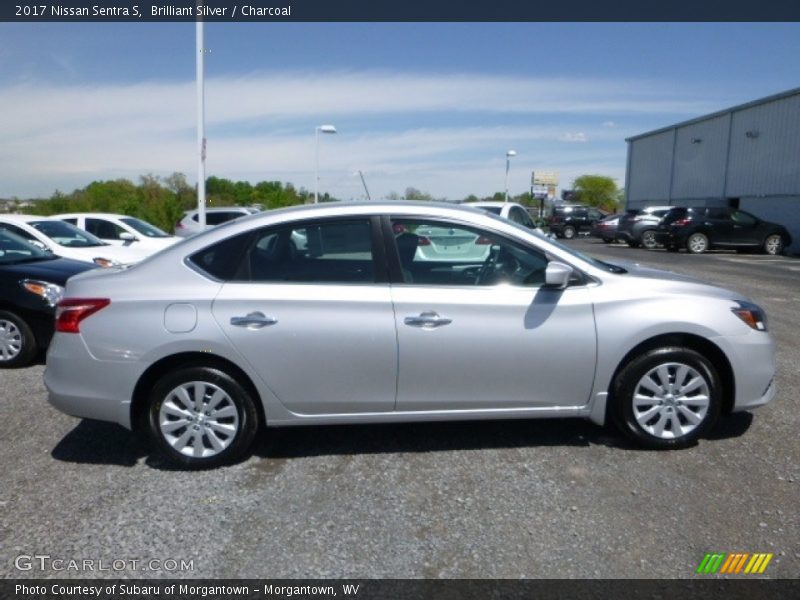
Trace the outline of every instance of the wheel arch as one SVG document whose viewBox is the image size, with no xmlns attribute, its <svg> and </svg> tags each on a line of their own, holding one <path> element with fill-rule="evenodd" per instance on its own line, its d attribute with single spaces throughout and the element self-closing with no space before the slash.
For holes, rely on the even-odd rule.
<svg viewBox="0 0 800 600">
<path fill-rule="evenodd" d="M 735 378 L 730 362 L 724 352 L 715 344 L 702 336 L 686 333 L 669 333 L 655 336 L 640 343 L 629 351 L 618 364 L 611 378 L 608 388 L 608 401 L 606 407 L 607 411 L 613 404 L 614 383 L 622 369 L 635 358 L 653 349 L 668 347 L 684 347 L 695 351 L 707 358 L 716 369 L 722 384 L 722 414 L 731 414 L 734 405 L 735 393 Z"/>
<path fill-rule="evenodd" d="M 261 427 L 267 424 L 262 401 L 257 389 L 250 377 L 234 363 L 229 360 L 214 354 L 201 352 L 184 352 L 165 357 L 151 365 L 140 377 L 135 386 L 131 403 L 131 426 L 135 431 L 143 427 L 147 412 L 147 404 L 148 396 L 154 385 L 163 375 L 174 369 L 190 367 L 205 367 L 216 368 L 226 372 L 232 377 L 250 393 L 255 403 Z"/>
</svg>

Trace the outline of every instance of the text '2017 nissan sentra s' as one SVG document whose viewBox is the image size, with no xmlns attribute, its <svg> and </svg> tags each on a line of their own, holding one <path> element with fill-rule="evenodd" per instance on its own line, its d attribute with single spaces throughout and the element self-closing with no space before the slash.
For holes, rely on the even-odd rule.
<svg viewBox="0 0 800 600">
<path fill-rule="evenodd" d="M 271 211 L 216 227 L 129 269 L 93 271 L 70 279 L 60 305 L 45 375 L 51 404 L 70 415 L 116 422 L 128 428 L 148 430 L 168 459 L 188 467 L 214 466 L 243 458 L 260 427 L 314 424 L 555 417 L 582 417 L 601 425 L 611 421 L 641 446 L 659 449 L 687 447 L 711 427 L 719 414 L 752 409 L 773 399 L 774 351 L 763 310 L 742 295 L 668 272 L 613 265 L 584 256 L 515 223 L 477 210 L 433 203 L 386 202 L 318 205 Z M 445 232 L 432 259 L 430 232 Z"/>
</svg>

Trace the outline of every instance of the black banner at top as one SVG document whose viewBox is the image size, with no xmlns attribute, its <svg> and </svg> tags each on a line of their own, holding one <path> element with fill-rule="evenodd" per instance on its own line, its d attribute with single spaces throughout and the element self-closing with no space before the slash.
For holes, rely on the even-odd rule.
<svg viewBox="0 0 800 600">
<path fill-rule="evenodd" d="M 212 22 L 508 22 L 576 21 L 639 22 L 679 21 L 688 22 L 753 22 L 800 21 L 800 1 L 796 0 L 629 0 L 483 0 L 28 0 L 6 0 L 0 4 L 0 20 L 8 22 L 145 22 L 202 20 Z"/>
</svg>

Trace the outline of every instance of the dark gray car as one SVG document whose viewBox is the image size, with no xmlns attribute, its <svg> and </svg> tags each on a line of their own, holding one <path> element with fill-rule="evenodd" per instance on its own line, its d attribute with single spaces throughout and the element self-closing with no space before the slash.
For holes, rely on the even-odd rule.
<svg viewBox="0 0 800 600">
<path fill-rule="evenodd" d="M 658 245 L 656 233 L 659 223 L 672 207 L 668 206 L 647 207 L 639 210 L 629 210 L 619 220 L 616 236 L 616 240 L 623 241 L 633 248 L 642 246 L 648 249 L 654 248 Z"/>
</svg>

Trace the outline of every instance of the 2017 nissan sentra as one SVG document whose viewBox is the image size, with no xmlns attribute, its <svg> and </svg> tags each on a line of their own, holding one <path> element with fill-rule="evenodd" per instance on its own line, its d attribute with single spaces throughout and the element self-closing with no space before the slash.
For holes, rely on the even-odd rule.
<svg viewBox="0 0 800 600">
<path fill-rule="evenodd" d="M 380 202 L 318 205 L 272 211 L 221 225 L 130 268 L 94 271 L 71 278 L 57 310 L 56 332 L 48 354 L 45 378 L 51 404 L 68 414 L 148 429 L 167 458 L 190 468 L 232 462 L 246 454 L 257 431 L 263 426 L 471 419 L 581 417 L 602 424 L 613 420 L 625 434 L 648 448 L 684 448 L 708 430 L 721 413 L 748 410 L 769 402 L 774 397 L 774 351 L 763 310 L 742 295 L 668 272 L 610 264 L 579 254 L 522 226 L 478 210 L 441 204 Z M 424 231 L 447 230 L 464 243 L 444 245 L 433 261 L 423 244 Z M 466 240 L 489 251 L 476 252 Z"/>
</svg>

